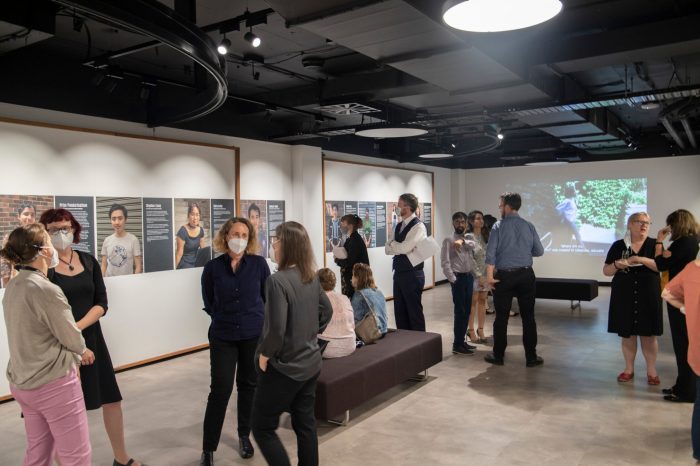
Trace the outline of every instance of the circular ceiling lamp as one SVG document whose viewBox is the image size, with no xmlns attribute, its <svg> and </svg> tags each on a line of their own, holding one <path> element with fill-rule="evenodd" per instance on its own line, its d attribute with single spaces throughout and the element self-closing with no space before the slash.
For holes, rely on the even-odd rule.
<svg viewBox="0 0 700 466">
<path fill-rule="evenodd" d="M 422 127 L 409 125 L 382 125 L 378 126 L 365 127 L 364 129 L 356 130 L 354 134 L 358 136 L 372 138 L 401 138 L 418 136 L 423 135 L 428 133 L 428 130 Z"/>
<path fill-rule="evenodd" d="M 516 30 L 533 26 L 548 21 L 559 13 L 562 8 L 561 0 L 448 0 L 443 7 L 443 19 L 447 25 L 460 30 L 475 32 L 496 32 Z"/>
<path fill-rule="evenodd" d="M 447 153 L 426 153 L 428 154 L 423 154 L 419 155 L 419 158 L 428 159 L 438 159 L 449 158 L 453 157 L 453 154 Z"/>
</svg>

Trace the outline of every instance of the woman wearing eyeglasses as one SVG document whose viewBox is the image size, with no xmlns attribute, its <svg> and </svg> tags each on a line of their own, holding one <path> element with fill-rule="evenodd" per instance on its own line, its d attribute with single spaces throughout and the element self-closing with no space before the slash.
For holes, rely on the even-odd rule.
<svg viewBox="0 0 700 466">
<path fill-rule="evenodd" d="M 618 334 L 622 339 L 622 351 L 625 361 L 625 370 L 617 376 L 618 382 L 630 382 L 634 376 L 634 363 L 637 351 L 637 335 L 641 343 L 642 352 L 647 364 L 647 384 L 659 386 L 660 382 L 656 369 L 656 361 L 658 350 L 657 336 L 663 333 L 663 323 L 660 292 L 660 278 L 655 260 L 655 239 L 648 237 L 651 221 L 649 215 L 643 211 L 630 215 L 627 224 L 628 233 L 625 239 L 618 240 L 611 245 L 603 269 L 604 275 L 612 277 L 611 294 L 609 311 L 608 332 Z"/>
<path fill-rule="evenodd" d="M 49 271 L 48 278 L 62 289 L 70 305 L 78 327 L 82 332 L 87 347 L 95 353 L 95 364 L 81 367 L 80 376 L 87 411 L 102 408 L 105 428 L 114 453 L 114 466 L 141 466 L 142 464 L 131 459 L 126 452 L 120 392 L 107 346 L 100 325 L 100 318 L 104 316 L 108 308 L 106 290 L 99 263 L 92 255 L 73 249 L 73 245 L 80 242 L 81 225 L 67 209 L 49 209 L 42 214 L 39 222 L 45 226 L 58 253 L 59 262 L 55 268 Z"/>
</svg>

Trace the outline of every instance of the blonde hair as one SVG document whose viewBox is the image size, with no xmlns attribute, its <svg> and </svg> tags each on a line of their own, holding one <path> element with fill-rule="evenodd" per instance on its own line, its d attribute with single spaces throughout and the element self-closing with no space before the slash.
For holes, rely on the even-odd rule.
<svg viewBox="0 0 700 466">
<path fill-rule="evenodd" d="M 647 212 L 642 211 L 640 212 L 636 212 L 630 215 L 628 219 L 627 224 L 628 227 L 635 221 L 640 217 L 644 216 L 648 218 L 650 222 L 651 221 L 651 217 L 650 216 Z"/>
<path fill-rule="evenodd" d="M 259 250 L 260 247 L 252 223 L 247 219 L 240 217 L 233 217 L 223 224 L 217 233 L 213 241 L 214 249 L 219 252 L 228 253 L 229 251 L 228 243 L 226 238 L 233 225 L 240 223 L 244 224 L 248 230 L 248 243 L 245 250 L 245 254 L 256 254 Z"/>
<path fill-rule="evenodd" d="M 323 268 L 318 271 L 318 276 L 322 287 L 324 291 L 331 291 L 335 288 L 337 281 L 336 275 L 331 269 L 327 268 Z"/>
<path fill-rule="evenodd" d="M 376 289 L 377 287 L 374 280 L 372 270 L 369 265 L 362 263 L 356 263 L 353 267 L 352 273 L 356 280 L 356 290 L 360 290 L 368 288 Z"/>
</svg>

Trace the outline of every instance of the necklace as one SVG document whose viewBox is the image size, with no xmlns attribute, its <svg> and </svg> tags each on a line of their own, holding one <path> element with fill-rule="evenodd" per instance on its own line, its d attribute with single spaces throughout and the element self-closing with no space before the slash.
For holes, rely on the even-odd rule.
<svg viewBox="0 0 700 466">
<path fill-rule="evenodd" d="M 75 267 L 71 264 L 72 262 L 74 251 L 71 247 L 71 253 L 69 261 L 67 262 L 59 257 L 59 260 L 65 264 L 69 266 L 68 267 L 71 272 L 74 271 Z"/>
</svg>

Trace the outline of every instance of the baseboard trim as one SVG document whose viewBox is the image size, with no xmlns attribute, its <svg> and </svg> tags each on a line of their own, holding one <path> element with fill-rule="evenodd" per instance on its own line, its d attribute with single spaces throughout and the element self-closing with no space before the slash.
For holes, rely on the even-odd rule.
<svg viewBox="0 0 700 466">
<path fill-rule="evenodd" d="M 115 368 L 115 373 L 118 373 L 159 363 L 205 350 L 209 348 L 209 344 L 203 344 L 173 352 L 120 366 Z M 3 396 L 0 396 L 0 404 L 1 404 L 15 400 L 12 395 L 7 395 Z"/>
</svg>

